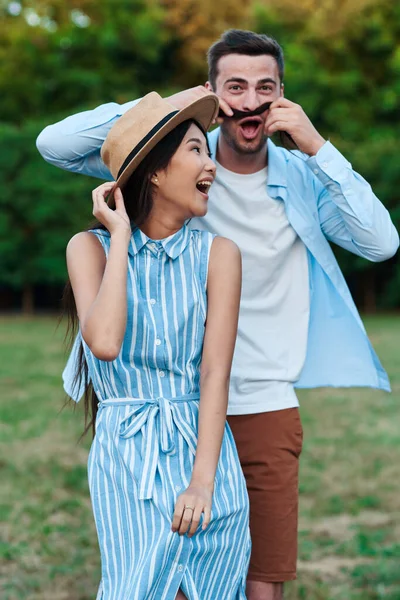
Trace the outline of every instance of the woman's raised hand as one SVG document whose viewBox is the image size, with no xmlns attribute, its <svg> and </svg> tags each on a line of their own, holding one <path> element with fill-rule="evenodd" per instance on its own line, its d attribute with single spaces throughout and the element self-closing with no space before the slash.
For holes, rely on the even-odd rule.
<svg viewBox="0 0 400 600">
<path fill-rule="evenodd" d="M 115 203 L 115 210 L 111 209 L 104 200 L 114 187 L 115 183 L 113 182 L 108 182 L 99 186 L 92 191 L 93 205 L 93 214 L 107 229 L 110 233 L 112 235 L 118 232 L 124 233 L 131 237 L 131 229 L 130 220 L 126 211 L 123 197 L 120 188 L 116 188 L 114 195 Z"/>
</svg>

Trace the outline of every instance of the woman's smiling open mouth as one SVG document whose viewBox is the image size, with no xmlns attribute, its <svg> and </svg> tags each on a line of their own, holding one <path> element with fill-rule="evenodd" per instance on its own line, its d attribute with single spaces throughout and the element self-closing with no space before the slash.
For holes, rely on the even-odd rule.
<svg viewBox="0 0 400 600">
<path fill-rule="evenodd" d="M 205 178 L 196 183 L 196 187 L 200 193 L 208 198 L 208 193 L 211 186 L 213 182 L 213 179 Z"/>
</svg>

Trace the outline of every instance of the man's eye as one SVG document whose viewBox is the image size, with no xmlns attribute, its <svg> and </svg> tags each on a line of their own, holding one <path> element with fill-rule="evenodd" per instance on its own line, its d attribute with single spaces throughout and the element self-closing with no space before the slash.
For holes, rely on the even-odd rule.
<svg viewBox="0 0 400 600">
<path fill-rule="evenodd" d="M 242 89 L 240 85 L 233 85 L 229 87 L 229 90 L 236 91 L 238 91 Z"/>
<path fill-rule="evenodd" d="M 272 92 L 273 90 L 274 89 L 270 86 L 262 86 L 260 89 L 264 91 Z"/>
</svg>

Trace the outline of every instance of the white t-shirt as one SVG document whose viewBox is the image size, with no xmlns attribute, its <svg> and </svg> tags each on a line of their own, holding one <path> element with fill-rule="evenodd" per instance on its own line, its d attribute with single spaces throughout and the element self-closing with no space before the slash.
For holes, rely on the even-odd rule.
<svg viewBox="0 0 400 600">
<path fill-rule="evenodd" d="M 243 271 L 242 292 L 237 339 L 231 375 L 228 414 L 248 414 L 272 411 L 298 406 L 298 401 L 292 384 L 299 378 L 306 356 L 309 315 L 309 287 L 307 249 L 287 220 L 283 201 L 272 199 L 267 192 L 267 168 L 253 174 L 243 175 L 229 171 L 217 163 L 217 177 L 210 191 L 208 212 L 205 217 L 192 219 L 190 226 L 197 229 L 205 229 L 231 239 L 238 245 L 242 253 Z"/>
</svg>

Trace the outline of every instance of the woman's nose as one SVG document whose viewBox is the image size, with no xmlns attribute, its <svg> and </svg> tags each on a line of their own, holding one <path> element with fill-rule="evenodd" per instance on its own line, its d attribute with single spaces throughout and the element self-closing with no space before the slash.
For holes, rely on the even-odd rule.
<svg viewBox="0 0 400 600">
<path fill-rule="evenodd" d="M 212 159 L 210 158 L 207 165 L 206 166 L 206 170 L 211 173 L 212 173 L 215 178 L 216 170 L 216 165 Z"/>
</svg>

